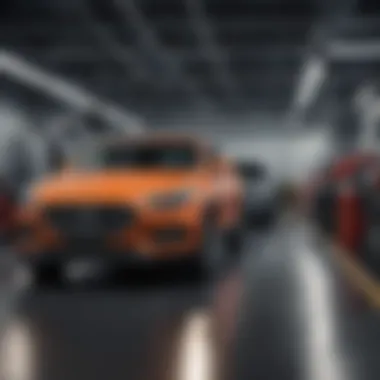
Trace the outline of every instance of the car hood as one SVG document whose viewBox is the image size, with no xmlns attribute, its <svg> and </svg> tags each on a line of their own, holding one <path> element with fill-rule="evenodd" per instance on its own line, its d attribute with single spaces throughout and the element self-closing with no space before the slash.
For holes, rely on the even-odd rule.
<svg viewBox="0 0 380 380">
<path fill-rule="evenodd" d="M 31 196 L 36 203 L 66 203 L 101 202 L 138 202 L 154 194 L 183 190 L 195 185 L 196 181 L 196 175 L 182 172 L 162 172 L 153 171 L 145 172 L 123 171 L 122 173 L 118 172 L 90 173 L 65 173 L 46 180 L 33 188 L 31 192 Z"/>
</svg>

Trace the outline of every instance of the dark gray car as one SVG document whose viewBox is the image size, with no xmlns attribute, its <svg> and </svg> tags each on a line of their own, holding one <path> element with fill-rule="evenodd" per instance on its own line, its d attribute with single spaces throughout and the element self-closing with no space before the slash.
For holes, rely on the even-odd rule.
<svg viewBox="0 0 380 380">
<path fill-rule="evenodd" d="M 242 161 L 238 163 L 238 167 L 245 184 L 245 211 L 248 222 L 259 223 L 261 222 L 268 223 L 272 222 L 277 212 L 277 187 L 275 181 L 264 164 L 258 161 L 250 161 Z"/>
</svg>

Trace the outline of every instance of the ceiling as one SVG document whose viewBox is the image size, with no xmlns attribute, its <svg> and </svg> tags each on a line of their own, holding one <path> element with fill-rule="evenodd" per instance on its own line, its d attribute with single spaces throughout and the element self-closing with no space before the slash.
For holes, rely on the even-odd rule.
<svg viewBox="0 0 380 380">
<path fill-rule="evenodd" d="M 379 89 L 380 67 L 380 3 L 375 3 L 366 2 L 359 7 L 356 13 L 342 19 L 334 25 L 330 38 L 326 43 L 328 60 L 328 76 L 314 104 L 311 105 L 307 111 L 309 118 L 317 119 L 324 115 L 331 121 L 340 132 L 340 136 L 347 136 L 352 133 L 356 134 L 360 126 L 360 115 L 356 112 L 355 99 L 358 92 L 364 86 L 373 85 Z"/>
<path fill-rule="evenodd" d="M 376 2 L 369 1 L 317 0 L 96 0 L 67 0 L 59 2 L 48 0 L 2 0 L 0 7 L 0 45 L 23 55 L 30 60 L 134 111 L 149 117 L 165 116 L 177 111 L 202 110 L 222 113 L 261 112 L 282 115 L 291 105 L 300 71 L 317 31 L 325 29 L 324 22 L 328 22 L 335 35 L 357 33 L 347 22 L 340 24 L 334 22 L 353 11 L 358 14 L 376 6 Z M 334 85 L 339 87 L 351 74 L 345 74 Z M 363 23 L 356 28 L 360 31 L 368 25 Z"/>
</svg>

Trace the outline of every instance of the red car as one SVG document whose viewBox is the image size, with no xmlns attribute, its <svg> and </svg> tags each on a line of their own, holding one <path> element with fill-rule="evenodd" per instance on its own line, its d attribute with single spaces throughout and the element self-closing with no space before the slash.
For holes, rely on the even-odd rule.
<svg viewBox="0 0 380 380">
<path fill-rule="evenodd" d="M 319 226 L 326 232 L 330 234 L 336 233 L 339 226 L 339 218 L 338 205 L 342 194 L 346 194 L 348 189 L 352 188 L 354 192 L 361 181 L 363 175 L 367 169 L 378 166 L 379 160 L 379 156 L 374 154 L 360 153 L 355 153 L 334 160 L 331 164 L 326 167 L 320 172 L 318 177 L 309 190 L 309 194 L 308 198 L 312 216 Z"/>
<path fill-rule="evenodd" d="M 360 264 L 365 266 L 370 273 L 380 277 L 380 156 L 373 154 L 364 154 L 356 153 L 337 160 L 328 167 L 318 183 L 314 187 L 312 201 L 314 219 L 322 230 L 332 235 L 333 240 L 349 254 L 353 256 Z"/>
<path fill-rule="evenodd" d="M 6 243 L 12 235 L 14 228 L 15 219 L 16 211 L 16 206 L 17 202 L 10 187 L 4 180 L 0 180 L 0 240 L 2 244 Z"/>
</svg>

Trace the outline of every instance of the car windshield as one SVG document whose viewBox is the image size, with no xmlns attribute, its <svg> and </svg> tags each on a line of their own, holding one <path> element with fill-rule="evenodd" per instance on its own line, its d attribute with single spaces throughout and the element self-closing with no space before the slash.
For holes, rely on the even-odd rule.
<svg viewBox="0 0 380 380">
<path fill-rule="evenodd" d="M 187 145 L 169 145 L 159 144 L 155 145 L 143 144 L 138 145 L 130 144 L 115 144 L 96 149 L 95 157 L 87 161 L 96 162 L 96 167 L 113 168 L 131 168 L 148 169 L 153 168 L 182 169 L 189 169 L 194 167 L 197 162 L 197 155 L 194 147 Z"/>
<path fill-rule="evenodd" d="M 253 163 L 243 163 L 239 165 L 239 170 L 241 174 L 245 179 L 258 181 L 266 178 L 267 174 L 265 169 L 262 165 Z"/>
</svg>

